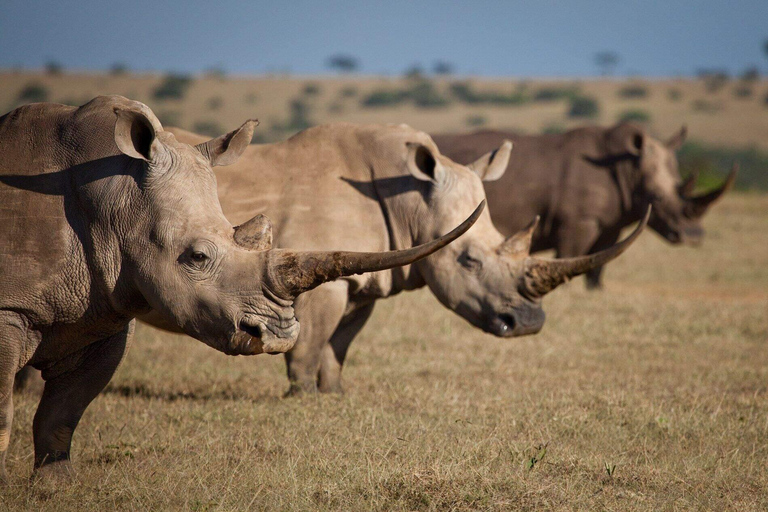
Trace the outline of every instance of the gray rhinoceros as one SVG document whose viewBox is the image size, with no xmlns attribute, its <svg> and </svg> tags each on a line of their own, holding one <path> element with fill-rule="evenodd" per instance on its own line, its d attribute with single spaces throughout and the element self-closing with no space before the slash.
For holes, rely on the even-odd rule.
<svg viewBox="0 0 768 512">
<path fill-rule="evenodd" d="M 0 367 L 0 480 L 6 480 L 5 460 L 10 438 L 14 373 L 26 364 L 41 370 L 46 385 L 33 423 L 36 474 L 68 475 L 71 437 L 85 409 L 109 381 L 130 343 L 134 316 L 153 312 L 162 320 L 228 355 L 286 351 L 294 345 L 299 329 L 292 302 L 302 292 L 341 276 L 407 264 L 438 249 L 467 230 L 479 212 L 450 236 L 411 250 L 389 253 L 305 252 L 270 250 L 272 237 L 270 222 L 260 215 L 233 228 L 221 211 L 212 166 L 234 163 L 250 142 L 255 122 L 248 122 L 236 131 L 193 147 L 175 140 L 146 105 L 120 97 L 100 97 L 79 108 L 50 104 L 33 104 L 15 110 L 0 118 Z"/>
<path fill-rule="evenodd" d="M 406 126 L 333 124 L 308 129 L 281 143 L 248 147 L 239 163 L 217 171 L 220 200 L 227 217 L 240 220 L 258 210 L 278 221 L 276 244 L 309 250 L 332 247 L 378 250 L 406 248 L 428 239 L 471 211 L 485 196 L 481 179 L 496 179 L 505 171 L 511 148 L 509 142 L 465 168 L 444 157 L 428 135 Z M 533 225 L 506 239 L 495 229 L 487 212 L 483 213 L 475 226 L 447 249 L 413 265 L 390 271 L 364 274 L 324 285 L 298 298 L 296 308 L 303 327 L 294 350 L 286 354 L 292 392 L 317 390 L 341 391 L 341 369 L 350 343 L 369 318 L 376 300 L 427 285 L 443 304 L 482 330 L 504 338 L 539 332 L 545 320 L 540 299 L 571 276 L 579 275 L 620 255 L 638 235 L 643 225 L 627 240 L 603 252 L 588 257 L 560 260 L 544 260 L 528 257 Z M 201 142 L 202 137 L 173 128 L 178 139 L 192 144 Z"/>
<path fill-rule="evenodd" d="M 532 216 L 539 215 L 542 220 L 534 236 L 532 251 L 555 249 L 558 257 L 570 257 L 595 253 L 615 244 L 623 228 L 641 219 L 649 204 L 654 206 L 648 225 L 671 243 L 699 244 L 704 232 L 699 221 L 707 210 L 733 183 L 737 172 L 735 166 L 721 187 L 706 194 L 694 196 L 695 174 L 684 181 L 680 177 L 675 152 L 686 139 L 686 127 L 666 142 L 657 141 L 636 124 L 622 123 L 611 128 L 583 127 L 561 134 L 527 136 L 501 131 L 485 130 L 470 134 L 434 135 L 434 139 L 441 151 L 458 162 L 467 164 L 507 139 L 513 141 L 515 148 L 504 176 L 497 181 L 485 184 L 490 214 L 503 234 L 516 233 Z M 586 274 L 587 287 L 600 287 L 602 267 L 597 267 Z"/>
</svg>

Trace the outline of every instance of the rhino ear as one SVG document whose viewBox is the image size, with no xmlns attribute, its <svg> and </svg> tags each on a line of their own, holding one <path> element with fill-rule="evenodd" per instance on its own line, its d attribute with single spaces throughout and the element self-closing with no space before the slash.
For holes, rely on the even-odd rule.
<svg viewBox="0 0 768 512">
<path fill-rule="evenodd" d="M 665 144 L 670 150 L 675 151 L 679 150 L 685 142 L 687 135 L 687 129 L 686 125 L 683 125 L 680 131 L 669 139 Z"/>
<path fill-rule="evenodd" d="M 151 120 L 141 111 L 125 109 L 116 109 L 115 113 L 117 117 L 114 136 L 116 145 L 122 153 L 132 158 L 150 161 L 156 156 L 160 148 L 160 143 L 156 137 L 156 130 Z"/>
<path fill-rule="evenodd" d="M 440 182 L 444 176 L 445 170 L 430 148 L 420 143 L 408 142 L 406 145 L 408 150 L 406 163 L 409 171 L 415 178 L 421 181 Z"/>
<path fill-rule="evenodd" d="M 234 164 L 241 156 L 250 143 L 256 126 L 259 124 L 258 120 L 251 120 L 247 121 L 239 128 L 226 134 L 195 146 L 209 161 L 212 166 L 219 166 Z"/>
<path fill-rule="evenodd" d="M 484 155 L 474 162 L 466 166 L 478 175 L 482 181 L 488 182 L 498 180 L 503 175 L 507 168 L 509 161 L 510 155 L 513 145 L 511 141 L 506 140 L 499 148 Z"/>
</svg>

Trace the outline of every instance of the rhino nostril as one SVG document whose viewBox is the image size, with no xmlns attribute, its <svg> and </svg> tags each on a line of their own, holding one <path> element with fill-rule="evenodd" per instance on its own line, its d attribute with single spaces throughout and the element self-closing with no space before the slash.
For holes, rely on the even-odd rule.
<svg viewBox="0 0 768 512">
<path fill-rule="evenodd" d="M 503 325 L 502 329 L 505 331 L 510 330 L 508 331 L 514 330 L 516 324 L 516 320 L 513 315 L 507 314 L 500 314 L 498 317 L 500 321 L 501 321 Z"/>
<path fill-rule="evenodd" d="M 263 335 L 262 328 L 258 325 L 249 325 L 244 322 L 240 322 L 238 326 L 239 329 L 244 332 L 256 339 L 261 340 Z"/>
</svg>

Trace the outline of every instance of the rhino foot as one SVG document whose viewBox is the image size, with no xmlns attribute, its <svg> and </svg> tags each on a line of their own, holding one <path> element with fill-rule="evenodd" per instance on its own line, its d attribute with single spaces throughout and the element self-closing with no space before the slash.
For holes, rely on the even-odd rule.
<svg viewBox="0 0 768 512">
<path fill-rule="evenodd" d="M 77 481 L 77 477 L 73 467 L 69 460 L 60 460 L 35 468 L 30 478 L 32 483 L 35 488 L 41 491 L 55 491 L 71 484 Z"/>
</svg>

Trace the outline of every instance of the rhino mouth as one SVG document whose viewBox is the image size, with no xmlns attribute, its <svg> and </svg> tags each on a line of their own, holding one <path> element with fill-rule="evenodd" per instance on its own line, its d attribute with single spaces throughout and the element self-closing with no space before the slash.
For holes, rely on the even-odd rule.
<svg viewBox="0 0 768 512">
<path fill-rule="evenodd" d="M 253 325 L 249 324 L 244 321 L 241 321 L 238 326 L 239 330 L 258 340 L 262 339 L 264 332 L 261 324 Z"/>
</svg>

